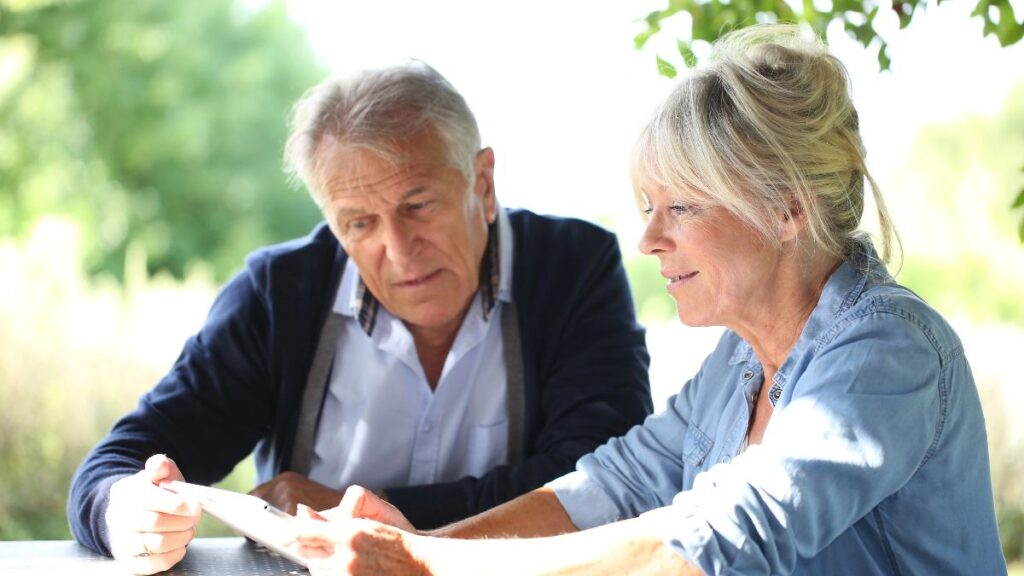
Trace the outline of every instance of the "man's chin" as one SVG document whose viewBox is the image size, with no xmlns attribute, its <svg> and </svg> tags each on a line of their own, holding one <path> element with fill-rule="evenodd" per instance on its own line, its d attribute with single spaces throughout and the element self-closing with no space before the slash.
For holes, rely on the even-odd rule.
<svg viewBox="0 0 1024 576">
<path fill-rule="evenodd" d="M 459 329 L 466 312 L 466 308 L 452 310 L 451 306 L 445 306 L 440 310 L 438 305 L 426 302 L 414 307 L 405 308 L 405 313 L 394 314 L 400 318 L 413 333 L 425 331 L 434 332 L 449 331 L 453 334 Z"/>
</svg>

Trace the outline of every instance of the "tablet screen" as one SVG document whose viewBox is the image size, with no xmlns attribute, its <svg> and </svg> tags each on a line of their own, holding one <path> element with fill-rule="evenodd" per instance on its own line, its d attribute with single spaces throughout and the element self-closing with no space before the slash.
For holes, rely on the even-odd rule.
<svg viewBox="0 0 1024 576">
<path fill-rule="evenodd" d="M 173 481 L 161 485 L 172 492 L 196 499 L 201 505 L 203 510 L 232 528 L 269 549 L 303 566 L 307 566 L 307 561 L 297 554 L 294 545 L 297 535 L 296 518 L 274 507 L 258 497 L 226 490 L 177 481 Z"/>
</svg>

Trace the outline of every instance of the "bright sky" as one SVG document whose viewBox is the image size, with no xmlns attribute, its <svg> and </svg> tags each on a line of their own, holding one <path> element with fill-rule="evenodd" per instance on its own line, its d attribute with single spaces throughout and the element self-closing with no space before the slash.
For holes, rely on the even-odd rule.
<svg viewBox="0 0 1024 576">
<path fill-rule="evenodd" d="M 633 48 L 632 39 L 644 26 L 636 19 L 666 4 L 666 0 L 619 2 L 592 0 L 489 2 L 477 0 L 393 0 L 388 2 L 291 0 L 292 16 L 307 30 L 315 49 L 329 67 L 341 69 L 409 56 L 425 60 L 449 78 L 466 97 L 477 116 L 486 145 L 494 147 L 497 158 L 496 174 L 499 197 L 506 206 L 523 206 L 541 212 L 575 215 L 614 224 L 625 245 L 635 245 L 640 223 L 634 214 L 627 169 L 630 144 L 652 109 L 675 83 L 656 74 L 654 54 L 672 55 L 675 37 L 684 33 L 683 21 L 673 22 L 640 53 Z M 1002 108 L 1010 86 L 1024 81 L 1024 42 L 1003 50 L 993 37 L 981 38 L 982 21 L 968 16 L 974 2 L 948 2 L 918 15 L 910 28 L 899 32 L 895 17 L 884 13 L 878 23 L 892 44 L 893 72 L 879 74 L 874 56 L 840 33 L 829 33 L 833 51 L 850 69 L 870 161 L 880 182 L 900 166 L 921 124 L 951 121 L 968 113 L 994 115 Z"/>
</svg>

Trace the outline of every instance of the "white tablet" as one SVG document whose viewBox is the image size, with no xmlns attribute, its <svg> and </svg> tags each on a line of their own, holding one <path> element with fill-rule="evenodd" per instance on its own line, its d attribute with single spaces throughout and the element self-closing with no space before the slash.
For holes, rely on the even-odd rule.
<svg viewBox="0 0 1024 576">
<path fill-rule="evenodd" d="M 307 561 L 297 554 L 293 545 L 296 541 L 297 533 L 296 518 L 274 507 L 258 497 L 226 490 L 177 481 L 171 481 L 161 486 L 175 493 L 193 498 L 200 503 L 204 511 L 268 549 L 303 566 L 307 566 Z"/>
</svg>

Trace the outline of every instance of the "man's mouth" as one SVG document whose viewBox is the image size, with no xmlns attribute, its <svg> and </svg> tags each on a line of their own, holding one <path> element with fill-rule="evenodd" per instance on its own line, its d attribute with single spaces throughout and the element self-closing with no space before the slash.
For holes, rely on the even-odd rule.
<svg viewBox="0 0 1024 576">
<path fill-rule="evenodd" d="M 435 279 L 441 273 L 441 269 L 436 270 L 424 275 L 400 281 L 394 283 L 394 286 L 401 288 L 409 288 L 421 286 Z"/>
</svg>

